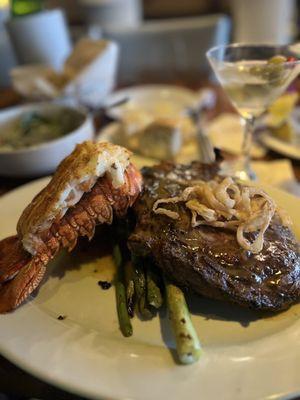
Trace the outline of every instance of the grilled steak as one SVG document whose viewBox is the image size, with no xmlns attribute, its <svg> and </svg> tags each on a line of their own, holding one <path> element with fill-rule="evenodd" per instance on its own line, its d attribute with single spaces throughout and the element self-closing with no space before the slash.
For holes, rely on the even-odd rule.
<svg viewBox="0 0 300 400">
<path fill-rule="evenodd" d="M 300 246 L 290 229 L 283 226 L 278 219 L 274 217 L 265 235 L 264 248 L 259 254 L 253 254 L 240 247 L 236 239 L 236 234 L 225 229 L 202 226 L 191 228 L 189 211 L 180 203 L 171 206 L 180 214 L 179 220 L 174 220 L 164 215 L 156 215 L 152 210 L 154 202 L 160 198 L 172 197 L 180 194 L 186 186 L 190 186 L 189 181 L 199 179 L 206 181 L 212 179 L 218 172 L 217 165 L 210 166 L 195 162 L 187 166 L 164 163 L 158 166 L 143 169 L 144 191 L 136 203 L 134 210 L 136 218 L 136 225 L 134 231 L 129 238 L 129 248 L 136 256 L 150 257 L 159 268 L 175 283 L 183 287 L 192 289 L 196 293 L 212 298 L 230 301 L 245 306 L 258 309 L 275 311 L 284 309 L 299 300 L 300 292 Z"/>
</svg>

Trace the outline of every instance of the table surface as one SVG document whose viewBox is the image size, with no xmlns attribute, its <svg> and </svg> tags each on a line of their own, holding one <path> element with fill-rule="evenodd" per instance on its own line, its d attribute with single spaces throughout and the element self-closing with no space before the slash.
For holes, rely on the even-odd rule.
<svg viewBox="0 0 300 400">
<path fill-rule="evenodd" d="M 45 383 L 21 370 L 8 361 L 4 358 L 0 356 L 0 400 L 17 400 L 34 398 L 38 399 L 47 400 L 57 399 L 64 400 L 80 400 L 81 398 L 63 391 Z M 19 104 L 21 99 L 12 89 L 0 90 L 0 109 Z M 29 182 L 31 179 L 5 178 L 0 176 L 0 196 L 11 190 Z M 221 112 L 233 110 L 222 90 L 218 86 L 213 86 L 217 93 L 217 102 L 216 107 L 213 112 L 213 115 L 217 115 Z M 300 182 L 300 162 L 292 161 L 293 167 L 296 177 Z M 270 151 L 263 160 L 273 160 L 283 158 L 278 155 Z M 207 84 L 207 81 L 202 81 L 197 85 L 193 85 L 193 88 L 200 88 Z M 183 85 L 183 82 L 180 81 L 175 84 Z M 299 398 L 293 400 L 300 400 Z"/>
<path fill-rule="evenodd" d="M 222 89 L 219 86 L 213 85 L 206 80 L 201 80 L 196 84 L 188 86 L 198 89 L 204 86 L 208 86 L 213 87 L 217 94 L 217 101 L 216 106 L 213 111 L 211 116 L 215 116 L 224 111 L 234 112 L 234 111 Z M 31 179 L 10 178 L 0 177 L 0 196 L 11 190 L 29 182 Z M 8 89 L 0 91 L 0 109 L 15 105 L 20 104 L 21 98 L 11 89 Z M 293 169 L 296 177 L 300 182 L 300 161 L 292 160 Z M 262 160 L 274 160 L 279 159 L 283 157 L 270 151 Z M 179 81 L 175 83 L 183 86 L 183 82 Z M 299 85 L 300 88 L 300 82 Z"/>
</svg>

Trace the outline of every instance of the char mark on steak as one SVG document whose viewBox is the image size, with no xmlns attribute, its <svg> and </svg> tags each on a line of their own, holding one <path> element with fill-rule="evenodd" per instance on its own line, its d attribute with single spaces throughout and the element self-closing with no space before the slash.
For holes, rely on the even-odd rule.
<svg viewBox="0 0 300 400">
<path fill-rule="evenodd" d="M 237 242 L 235 233 L 224 229 L 205 226 L 191 228 L 189 211 L 181 204 L 172 205 L 181 217 L 177 220 L 173 220 L 164 215 L 157 215 L 152 212 L 153 204 L 158 199 L 180 195 L 184 188 L 191 185 L 191 181 L 200 180 L 207 181 L 214 178 L 218 172 L 218 165 L 205 165 L 195 161 L 191 165 L 177 165 L 170 163 L 163 163 L 158 166 L 143 169 L 144 189 L 134 207 L 136 226 L 128 241 L 129 248 L 136 256 L 150 257 L 159 268 L 176 284 L 191 289 L 198 294 L 208 297 L 233 302 L 243 306 L 257 309 L 277 311 L 287 308 L 292 304 L 298 301 L 300 294 L 300 251 L 299 244 L 290 229 L 283 226 L 278 219 L 274 218 L 265 234 L 264 248 L 259 254 L 252 254 L 241 248 Z"/>
</svg>

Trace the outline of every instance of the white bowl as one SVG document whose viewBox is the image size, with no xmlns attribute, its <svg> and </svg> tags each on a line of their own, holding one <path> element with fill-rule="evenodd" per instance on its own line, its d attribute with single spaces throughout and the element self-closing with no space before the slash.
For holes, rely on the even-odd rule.
<svg viewBox="0 0 300 400">
<path fill-rule="evenodd" d="M 26 147 L 15 150 L 0 150 L 0 176 L 13 177 L 33 177 L 51 174 L 65 157 L 72 152 L 76 144 L 80 143 L 86 140 L 92 140 L 94 137 L 94 128 L 92 118 L 83 110 L 68 106 L 52 103 L 39 103 L 37 104 L 31 104 L 10 108 L 0 112 L 0 135 L 11 122 L 17 119 L 25 112 L 32 111 L 36 111 L 47 115 L 64 109 L 73 111 L 82 117 L 78 128 L 65 135 L 60 138 L 29 147 Z"/>
</svg>

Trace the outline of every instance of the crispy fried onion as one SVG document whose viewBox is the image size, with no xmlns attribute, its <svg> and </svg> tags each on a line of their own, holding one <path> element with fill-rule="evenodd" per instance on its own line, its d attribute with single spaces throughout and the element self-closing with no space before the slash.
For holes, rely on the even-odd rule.
<svg viewBox="0 0 300 400">
<path fill-rule="evenodd" d="M 256 254 L 262 250 L 264 242 L 264 235 L 276 211 L 284 224 L 288 224 L 288 219 L 281 211 L 277 209 L 275 204 L 271 197 L 261 189 L 237 184 L 232 178 L 228 177 L 221 181 L 213 180 L 206 182 L 200 182 L 196 185 L 185 188 L 180 196 L 168 198 L 160 199 L 155 202 L 153 206 L 153 210 L 155 214 L 163 214 L 175 220 L 180 218 L 179 213 L 165 207 L 166 204 L 184 203 L 186 208 L 190 210 L 191 214 L 191 226 L 195 227 L 203 225 L 228 229 L 235 231 L 238 243 L 244 249 Z M 246 236 L 247 233 L 257 233 L 251 242 Z"/>
</svg>

